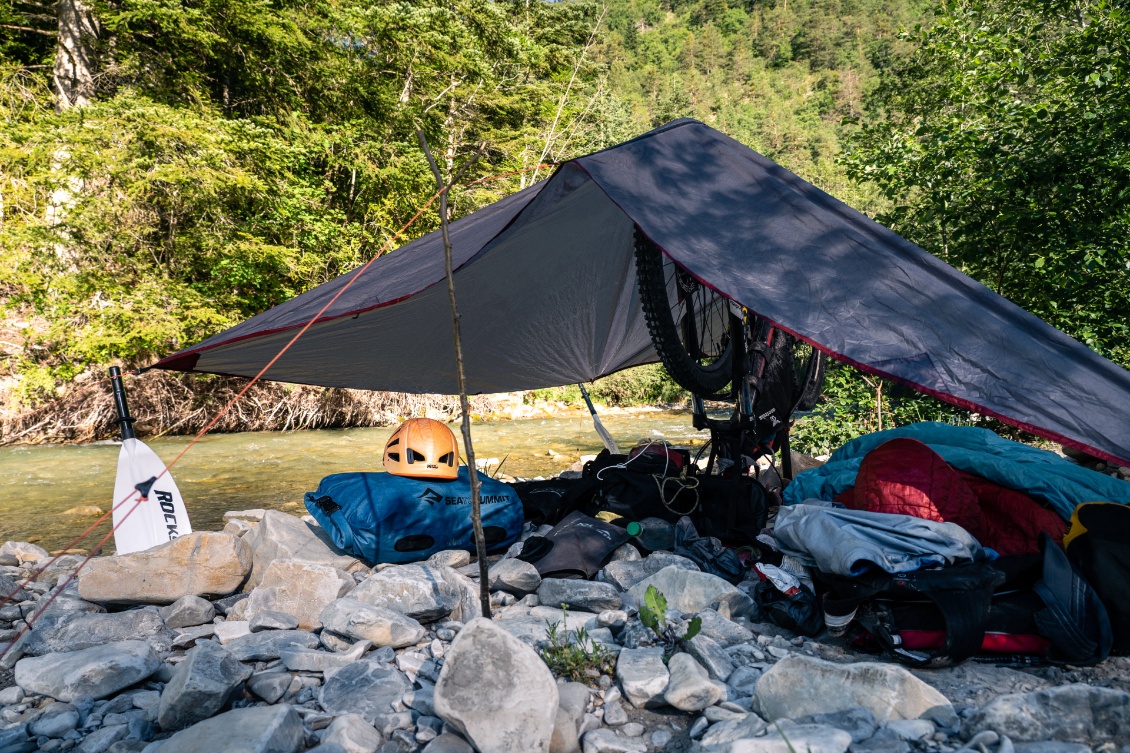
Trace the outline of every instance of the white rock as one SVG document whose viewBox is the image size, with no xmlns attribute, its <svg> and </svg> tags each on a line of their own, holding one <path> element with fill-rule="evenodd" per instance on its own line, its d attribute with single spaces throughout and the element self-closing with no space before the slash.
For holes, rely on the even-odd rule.
<svg viewBox="0 0 1130 753">
<path fill-rule="evenodd" d="M 347 714 L 337 717 L 331 722 L 321 740 L 322 744 L 337 744 L 347 753 L 374 753 L 383 741 L 381 736 L 374 727 L 358 714 Z"/>
<path fill-rule="evenodd" d="M 457 588 L 448 583 L 439 569 L 427 565 L 413 564 L 386 569 L 369 576 L 350 593 L 351 597 L 360 601 L 397 612 L 423 622 L 428 622 L 446 617 L 460 602 L 460 594 Z"/>
<path fill-rule="evenodd" d="M 488 620 L 478 617 L 465 625 L 451 645 L 435 689 L 434 705 L 438 716 L 461 733 L 479 750 L 495 753 L 548 753 L 558 706 L 559 694 L 551 673 L 534 650 Z"/>
<path fill-rule="evenodd" d="M 305 741 L 301 719 L 291 705 L 252 707 L 235 709 L 198 723 L 175 734 L 159 746 L 160 753 L 200 753 L 204 751 L 222 751 L 226 753 L 297 753 L 305 748 Z"/>
<path fill-rule="evenodd" d="M 502 590 L 520 596 L 537 591 L 542 579 L 536 568 L 533 564 L 513 558 L 505 558 L 492 565 L 488 573 L 489 587 L 491 591 Z"/>
<path fill-rule="evenodd" d="M 323 627 L 318 615 L 326 605 L 349 592 L 356 585 L 351 575 L 345 571 L 324 565 L 297 560 L 276 559 L 270 563 L 264 572 L 260 582 L 251 593 L 244 613 L 245 619 L 252 620 L 259 614 L 265 612 L 280 612 L 295 616 L 298 620 L 298 627 L 305 630 L 317 630 Z"/>
<path fill-rule="evenodd" d="M 325 629 L 353 639 L 369 640 L 377 647 L 388 646 L 400 648 L 416 644 L 424 639 L 427 631 L 419 622 L 398 612 L 366 603 L 351 597 L 347 597 L 331 601 L 322 611 L 319 617 Z"/>
<path fill-rule="evenodd" d="M 872 712 L 878 722 L 883 723 L 898 719 L 916 719 L 932 709 L 942 708 L 952 715 L 952 707 L 945 697 L 901 667 L 873 662 L 838 664 L 798 654 L 792 654 L 774 665 L 757 682 L 754 698 L 754 710 L 767 719 L 793 718 L 862 707 Z"/>
<path fill-rule="evenodd" d="M 593 612 L 618 609 L 622 606 L 622 598 L 618 589 L 609 583 L 571 579 L 544 578 L 536 591 L 541 604 L 553 607 L 560 607 L 564 605 L 571 609 L 583 610 Z"/>
<path fill-rule="evenodd" d="M 288 630 L 295 629 L 300 626 L 298 617 L 288 613 L 268 610 L 254 612 L 248 620 L 250 632 L 261 632 L 265 630 Z"/>
<path fill-rule="evenodd" d="M 213 631 L 220 643 L 225 645 L 237 639 L 251 634 L 250 623 L 245 620 L 228 620 L 223 622 L 215 623 Z"/>
<path fill-rule="evenodd" d="M 15 682 L 26 692 L 44 695 L 68 702 L 84 696 L 96 699 L 103 698 L 149 677 L 161 666 L 162 662 L 152 648 L 143 641 L 124 641 L 97 646 L 79 651 L 20 659 L 15 666 Z"/>
<path fill-rule="evenodd" d="M 351 573 L 366 571 L 366 566 L 358 560 L 341 552 L 334 547 L 328 535 L 318 525 L 311 525 L 289 514 L 274 510 L 265 510 L 259 524 L 241 539 L 250 547 L 253 556 L 252 569 L 243 590 L 248 591 L 258 585 L 271 562 L 281 559 L 294 560 L 323 565 Z"/>
<path fill-rule="evenodd" d="M 48 551 L 34 544 L 26 542 L 8 541 L 0 546 L 0 556 L 7 555 L 13 556 L 22 563 L 35 562 L 40 559 L 49 558 L 50 556 Z"/>
<path fill-rule="evenodd" d="M 144 640 L 159 652 L 167 651 L 172 647 L 173 633 L 166 629 L 161 617 L 154 607 L 114 613 L 89 613 L 77 611 L 62 611 L 46 614 L 38 620 L 22 646 L 25 654 L 34 656 L 79 650 L 105 644 L 129 640 Z"/>
<path fill-rule="evenodd" d="M 586 733 L 582 739 L 584 753 L 646 753 L 648 747 L 643 742 L 635 739 L 620 737 L 610 729 L 598 729 Z"/>
<path fill-rule="evenodd" d="M 644 595 L 648 587 L 654 585 L 665 597 L 669 607 L 685 614 L 696 614 L 720 602 L 728 605 L 731 614 L 741 614 L 752 606 L 752 599 L 723 579 L 708 573 L 688 570 L 672 565 L 664 568 L 631 587 L 629 591 L 639 604 L 644 603 Z"/>
<path fill-rule="evenodd" d="M 668 704 L 683 711 L 700 711 L 724 699 L 726 694 L 725 686 L 711 679 L 706 671 L 689 653 L 679 653 L 669 659 L 668 666 L 670 678 L 663 697 Z"/>
<path fill-rule="evenodd" d="M 784 722 L 778 727 L 771 726 L 763 737 L 743 738 L 730 742 L 703 746 L 703 750 L 708 750 L 712 753 L 795 753 L 800 750 L 809 753 L 845 753 L 851 743 L 851 734 L 827 725 L 795 725 Z"/>
<path fill-rule="evenodd" d="M 1055 740 L 1099 744 L 1109 741 L 1122 741 L 1130 727 L 1130 693 L 1114 689 L 1080 684 L 1073 684 L 1020 694 L 1009 694 L 997 697 L 979 709 L 969 720 L 969 731 L 991 730 L 1020 742 Z"/>
<path fill-rule="evenodd" d="M 319 702 L 326 712 L 335 716 L 351 713 L 358 714 L 375 727 L 379 718 L 394 711 L 394 705 L 403 708 L 401 698 L 412 686 L 403 673 L 385 663 L 366 658 L 352 663 L 332 674 L 328 673 L 326 681 L 319 691 Z"/>
<path fill-rule="evenodd" d="M 670 679 L 668 668 L 663 662 L 663 648 L 641 648 L 639 649 L 622 649 L 616 667 L 616 676 L 624 696 L 637 708 L 652 708 L 663 704 L 662 697 Z"/>
<path fill-rule="evenodd" d="M 459 568 L 470 564 L 471 560 L 471 554 L 463 550 L 444 550 L 433 554 L 426 560 L 427 564 L 439 567 Z"/>
<path fill-rule="evenodd" d="M 215 616 L 215 609 L 212 603 L 198 596 L 190 594 L 180 598 L 172 604 L 158 609 L 166 625 L 170 628 L 182 628 L 198 626 L 211 622 Z"/>
<path fill-rule="evenodd" d="M 911 741 L 923 740 L 930 737 L 935 733 L 936 729 L 933 723 L 927 720 L 919 719 L 914 719 L 910 720 L 892 720 L 886 724 L 886 728 L 897 735 L 900 739 Z"/>
</svg>

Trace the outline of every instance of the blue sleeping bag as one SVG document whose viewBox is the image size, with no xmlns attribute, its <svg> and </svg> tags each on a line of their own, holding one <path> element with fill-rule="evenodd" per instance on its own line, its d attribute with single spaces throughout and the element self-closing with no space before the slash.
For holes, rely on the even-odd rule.
<svg viewBox="0 0 1130 753">
<path fill-rule="evenodd" d="M 362 472 L 333 474 L 322 479 L 317 490 L 305 494 L 305 506 L 339 548 L 372 563 L 404 563 L 422 560 L 439 551 L 454 549 L 475 551 L 468 468 L 460 467 L 457 480 L 414 479 L 381 472 Z M 482 522 L 488 550 L 505 548 L 517 541 L 523 526 L 523 510 L 520 499 L 510 486 L 480 474 Z"/>
</svg>

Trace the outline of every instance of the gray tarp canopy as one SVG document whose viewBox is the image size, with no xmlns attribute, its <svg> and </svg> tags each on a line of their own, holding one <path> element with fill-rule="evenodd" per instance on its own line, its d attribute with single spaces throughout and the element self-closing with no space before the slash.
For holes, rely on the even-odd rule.
<svg viewBox="0 0 1130 753">
<path fill-rule="evenodd" d="M 451 226 L 468 386 L 472 394 L 522 390 L 586 381 L 656 359 L 639 304 L 633 256 L 633 224 L 704 283 L 844 362 L 1106 459 L 1130 466 L 1130 374 L 977 282 L 745 146 L 694 120 L 679 120 L 615 147 L 566 162 L 548 179 L 460 219 Z M 377 260 L 264 376 L 273 380 L 328 386 L 424 393 L 455 393 L 456 381 L 441 239 L 437 230 Z M 253 376 L 347 283 L 350 272 L 155 364 L 164 369 Z"/>
</svg>

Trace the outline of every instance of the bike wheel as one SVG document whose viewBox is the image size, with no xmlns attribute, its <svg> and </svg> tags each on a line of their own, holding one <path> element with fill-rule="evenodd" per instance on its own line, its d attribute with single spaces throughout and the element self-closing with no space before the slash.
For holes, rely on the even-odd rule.
<svg viewBox="0 0 1130 753">
<path fill-rule="evenodd" d="M 826 355 L 798 338 L 790 338 L 792 342 L 791 350 L 796 379 L 795 396 L 792 411 L 808 411 L 814 408 L 822 392 L 826 371 Z"/>
<path fill-rule="evenodd" d="M 709 397 L 721 392 L 732 379 L 733 346 L 730 335 L 733 317 L 728 299 L 702 284 L 663 254 L 660 248 L 637 228 L 635 234 L 635 253 L 640 300 L 649 332 L 660 359 L 671 378 L 684 389 L 701 396 Z"/>
</svg>

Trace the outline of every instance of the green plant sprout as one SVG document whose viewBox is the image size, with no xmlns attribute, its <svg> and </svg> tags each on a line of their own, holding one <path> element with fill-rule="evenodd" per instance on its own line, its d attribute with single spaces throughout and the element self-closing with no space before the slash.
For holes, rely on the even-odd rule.
<svg viewBox="0 0 1130 753">
<path fill-rule="evenodd" d="M 696 616 L 688 623 L 686 631 L 682 636 L 678 636 L 673 626 L 666 623 L 667 599 L 654 585 L 649 585 L 644 596 L 644 604 L 640 606 L 639 616 L 644 625 L 652 630 L 665 647 L 665 657 L 672 655 L 679 644 L 690 640 L 701 631 L 701 618 Z"/>
</svg>

